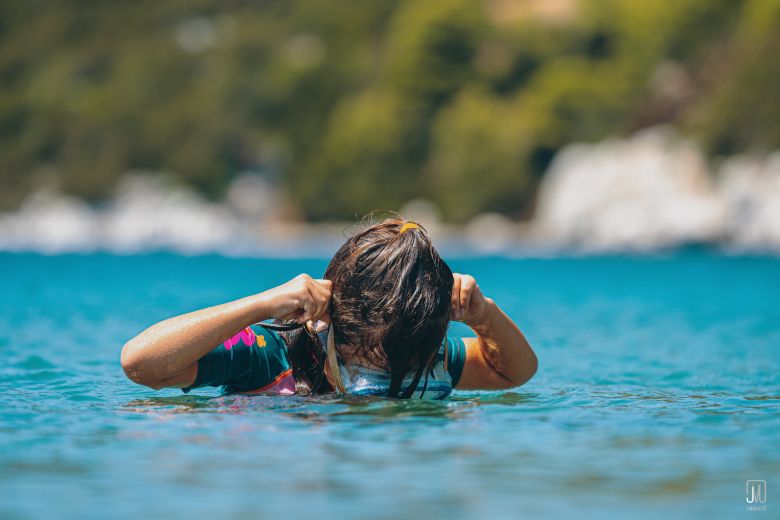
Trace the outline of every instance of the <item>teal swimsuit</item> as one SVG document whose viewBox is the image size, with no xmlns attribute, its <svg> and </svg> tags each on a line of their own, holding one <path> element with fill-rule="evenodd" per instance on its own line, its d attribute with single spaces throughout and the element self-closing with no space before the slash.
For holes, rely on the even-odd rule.
<svg viewBox="0 0 780 520">
<path fill-rule="evenodd" d="M 259 326 L 253 326 L 243 330 L 198 360 L 198 371 L 195 382 L 182 391 L 187 392 L 194 388 L 209 386 L 222 386 L 224 393 L 291 395 L 295 393 L 295 384 L 285 342 L 278 333 Z M 445 399 L 460 380 L 466 356 L 466 349 L 462 337 L 447 336 L 438 352 L 430 369 L 422 377 L 412 397 L 426 399 Z M 387 396 L 391 376 L 388 372 L 364 367 L 356 364 L 339 365 L 339 368 L 347 393 L 357 395 Z M 402 385 L 402 391 L 413 382 L 414 374 L 408 374 Z M 320 334 L 320 340 L 327 345 L 327 332 Z"/>
</svg>

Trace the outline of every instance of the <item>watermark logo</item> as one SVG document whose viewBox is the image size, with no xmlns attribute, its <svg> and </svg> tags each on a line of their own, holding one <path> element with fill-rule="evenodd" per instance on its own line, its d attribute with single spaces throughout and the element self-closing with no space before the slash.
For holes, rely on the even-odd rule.
<svg viewBox="0 0 780 520">
<path fill-rule="evenodd" d="M 765 480 L 746 480 L 746 495 L 745 499 L 747 503 L 746 509 L 749 511 L 766 511 L 767 491 L 767 484 Z"/>
</svg>

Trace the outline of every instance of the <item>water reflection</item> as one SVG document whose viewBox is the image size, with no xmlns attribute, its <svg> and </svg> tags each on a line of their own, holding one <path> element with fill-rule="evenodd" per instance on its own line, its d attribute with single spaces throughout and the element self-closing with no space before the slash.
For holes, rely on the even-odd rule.
<svg viewBox="0 0 780 520">
<path fill-rule="evenodd" d="M 422 401 L 402 400 L 362 396 L 248 396 L 235 395 L 214 397 L 192 396 L 171 396 L 151 397 L 130 400 L 121 408 L 125 411 L 144 414 L 151 413 L 207 413 L 255 414 L 267 412 L 306 419 L 317 417 L 328 417 L 335 420 L 352 417 L 366 417 L 392 419 L 423 417 L 456 418 L 462 415 L 467 409 L 486 404 L 511 405 L 520 402 L 517 395 L 488 397 L 456 398 L 443 401 Z"/>
<path fill-rule="evenodd" d="M 567 412 L 572 414 L 589 410 L 634 414 L 644 409 L 654 412 L 672 411 L 678 414 L 687 411 L 697 414 L 726 415 L 762 411 L 771 413 L 779 411 L 780 395 L 742 395 L 720 391 L 705 393 L 674 392 L 667 389 L 606 389 L 596 386 L 553 390 L 547 393 L 510 391 L 506 392 L 461 392 L 444 401 L 411 401 L 363 396 L 244 396 L 240 395 L 222 396 L 156 396 L 130 400 L 121 407 L 123 411 L 143 414 L 154 413 L 252 414 L 270 413 L 307 419 L 324 417 L 336 420 L 352 417 L 367 417 L 393 420 L 419 417 L 459 419 L 484 408 L 498 414 L 502 407 L 513 413 L 538 413 Z"/>
</svg>

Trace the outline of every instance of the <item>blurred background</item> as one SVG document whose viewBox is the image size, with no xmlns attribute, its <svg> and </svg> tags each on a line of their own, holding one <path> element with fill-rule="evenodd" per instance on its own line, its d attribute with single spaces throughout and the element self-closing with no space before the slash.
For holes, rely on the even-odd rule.
<svg viewBox="0 0 780 520">
<path fill-rule="evenodd" d="M 180 251 L 271 254 L 330 247 L 341 239 L 344 226 L 372 210 L 395 210 L 424 223 L 447 245 L 490 253 L 553 249 L 596 251 L 652 251 L 694 243 L 741 251 L 780 251 L 780 0 L 680 0 L 672 3 L 619 0 L 268 1 L 188 0 L 117 2 L 6 0 L 0 8 L 0 249 L 46 251 L 175 249 Z"/>
<path fill-rule="evenodd" d="M 492 518 L 673 519 L 734 517 L 746 511 L 776 511 L 777 502 L 750 504 L 750 484 L 780 479 L 780 419 L 780 0 L 220 0 L 3 0 L 0 4 L 0 360 L 0 518 L 260 518 L 278 516 L 395 520 L 399 518 Z M 304 272 L 318 276 L 354 224 L 372 210 L 394 210 L 425 225 L 454 271 L 471 274 L 520 326 L 539 355 L 540 371 L 527 386 L 502 392 L 458 392 L 443 402 L 221 395 L 218 389 L 152 391 L 128 381 L 119 367 L 120 346 L 151 324 L 177 314 L 258 293 Z M 472 334 L 458 323 L 453 333 Z"/>
</svg>

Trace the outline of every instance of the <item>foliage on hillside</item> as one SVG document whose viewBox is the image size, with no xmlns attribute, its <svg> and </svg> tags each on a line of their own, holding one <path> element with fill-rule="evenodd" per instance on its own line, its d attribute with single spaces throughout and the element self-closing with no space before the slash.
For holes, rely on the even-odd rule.
<svg viewBox="0 0 780 520">
<path fill-rule="evenodd" d="M 0 207 L 11 207 L 36 186 L 49 185 L 96 202 L 110 194 L 120 176 L 129 169 L 164 171 L 210 197 L 219 199 L 232 177 L 250 170 L 281 184 L 300 213 L 310 220 L 348 218 L 375 208 L 396 209 L 407 199 L 421 197 L 433 200 L 450 220 L 462 221 L 483 210 L 523 217 L 531 211 L 538 181 L 553 154 L 568 142 L 597 140 L 657 124 L 670 124 L 698 139 L 711 155 L 780 148 L 780 65 L 780 0 L 679 0 L 675 2 L 639 2 L 631 0 L 505 0 L 375 1 L 269 0 L 264 2 L 188 0 L 117 2 L 9 0 L 0 4 Z"/>
</svg>

